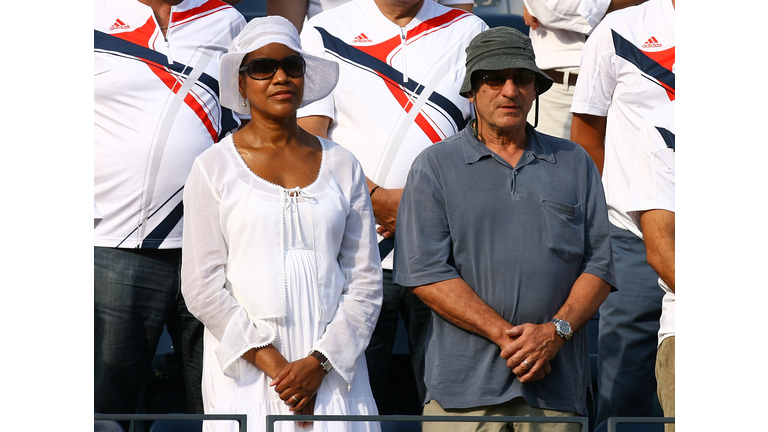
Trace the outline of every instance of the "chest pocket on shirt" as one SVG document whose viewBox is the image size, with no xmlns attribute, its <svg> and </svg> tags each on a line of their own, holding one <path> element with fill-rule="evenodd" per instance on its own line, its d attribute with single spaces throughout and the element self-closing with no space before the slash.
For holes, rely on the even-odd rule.
<svg viewBox="0 0 768 432">
<path fill-rule="evenodd" d="M 584 217 L 581 204 L 574 206 L 553 201 L 547 200 L 542 200 L 543 209 L 546 231 L 546 240 L 548 249 L 553 252 L 564 261 L 568 262 L 583 256 L 584 252 Z"/>
</svg>

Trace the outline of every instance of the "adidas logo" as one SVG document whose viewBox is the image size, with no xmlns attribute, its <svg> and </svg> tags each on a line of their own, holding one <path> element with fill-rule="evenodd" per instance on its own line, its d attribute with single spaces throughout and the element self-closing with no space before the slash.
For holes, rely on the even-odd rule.
<svg viewBox="0 0 768 432">
<path fill-rule="evenodd" d="M 114 30 L 118 29 L 125 30 L 130 28 L 130 26 L 123 23 L 120 19 L 116 19 L 115 23 L 110 27 L 110 30 Z"/>
<path fill-rule="evenodd" d="M 362 33 L 356 37 L 353 41 L 352 43 L 354 44 L 365 43 L 372 43 L 373 41 L 367 37 L 364 33 Z"/>
<path fill-rule="evenodd" d="M 642 48 L 661 48 L 662 46 L 655 37 L 652 37 L 646 41 L 642 46 Z"/>
</svg>

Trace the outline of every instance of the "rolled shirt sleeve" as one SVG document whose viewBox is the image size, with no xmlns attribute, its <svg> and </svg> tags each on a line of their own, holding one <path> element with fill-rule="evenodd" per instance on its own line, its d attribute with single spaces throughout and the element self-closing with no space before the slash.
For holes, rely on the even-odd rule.
<svg viewBox="0 0 768 432">
<path fill-rule="evenodd" d="M 610 5 L 611 0 L 580 0 L 577 10 L 580 15 L 588 22 L 591 27 L 596 27 L 604 17 Z"/>
<path fill-rule="evenodd" d="M 675 102 L 672 101 L 654 110 L 646 116 L 641 127 L 641 143 L 635 156 L 634 169 L 631 178 L 627 207 L 629 215 L 642 232 L 639 216 L 643 211 L 659 209 L 675 212 L 675 152 L 674 145 L 675 129 L 674 125 L 675 115 Z"/>
<path fill-rule="evenodd" d="M 398 227 L 395 250 L 395 282 L 403 286 L 415 287 L 452 279 L 460 276 L 455 268 L 448 263 L 452 247 L 451 238 L 446 212 L 445 197 L 432 165 L 423 154 L 414 161 L 409 172 L 399 206 L 397 215 Z"/>
<path fill-rule="evenodd" d="M 551 29 L 558 29 L 578 32 L 584 34 L 589 34 L 593 28 L 588 19 L 580 14 L 578 10 L 584 2 L 579 0 L 524 0 L 525 5 L 529 12 L 538 20 L 540 24 Z"/>
<path fill-rule="evenodd" d="M 609 23 L 603 22 L 595 28 L 592 34 L 587 40 L 582 51 L 581 57 L 579 77 L 575 86 L 571 112 L 606 117 L 608 114 L 608 110 L 612 103 L 613 95 L 617 82 L 617 60 L 611 36 L 611 29 Z"/>
<path fill-rule="evenodd" d="M 611 287 L 611 291 L 617 291 L 610 233 L 610 223 L 608 219 L 607 206 L 605 199 L 601 177 L 597 168 L 590 158 L 584 162 L 590 165 L 587 191 L 585 203 L 585 222 L 584 226 L 585 236 L 585 249 L 582 261 L 582 273 L 592 274 L 606 281 Z"/>
</svg>

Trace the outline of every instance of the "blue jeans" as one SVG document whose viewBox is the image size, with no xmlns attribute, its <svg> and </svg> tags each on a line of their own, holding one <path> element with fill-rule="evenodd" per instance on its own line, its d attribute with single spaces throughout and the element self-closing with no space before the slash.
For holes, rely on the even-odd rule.
<svg viewBox="0 0 768 432">
<path fill-rule="evenodd" d="M 652 416 L 654 395 L 656 390 L 655 368 L 660 314 L 664 292 L 658 285 L 658 276 L 646 261 L 646 252 L 643 240 L 628 231 L 611 225 L 611 236 L 618 291 L 610 293 L 599 310 L 598 363 L 598 395 L 596 424 L 598 425 L 609 417 L 623 416 L 634 417 Z"/>
<path fill-rule="evenodd" d="M 203 413 L 201 385 L 203 342 L 203 326 L 187 309 L 180 291 L 181 249 L 126 249 L 94 247 L 94 412 L 135 414 L 141 390 L 150 378 L 152 360 L 165 323 L 171 336 L 177 359 L 182 359 L 182 368 L 190 413 Z"/>
<path fill-rule="evenodd" d="M 393 283 L 391 270 L 384 269 L 384 288 L 382 309 L 370 342 L 365 352 L 372 391 L 378 406 L 383 406 L 382 402 L 384 397 L 387 375 L 396 335 L 399 316 L 401 313 L 408 333 L 408 341 L 412 368 L 415 376 L 419 400 L 423 406 L 426 395 L 426 388 L 424 381 L 426 339 L 431 316 L 431 309 L 427 306 L 415 295 L 409 292 L 405 288 Z"/>
</svg>

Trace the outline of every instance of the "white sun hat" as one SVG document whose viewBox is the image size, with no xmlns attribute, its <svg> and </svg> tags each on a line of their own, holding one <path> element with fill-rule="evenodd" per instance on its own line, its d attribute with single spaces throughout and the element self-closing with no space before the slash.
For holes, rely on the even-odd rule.
<svg viewBox="0 0 768 432">
<path fill-rule="evenodd" d="M 294 25 L 286 19 L 280 16 L 267 16 L 252 19 L 232 41 L 226 54 L 222 58 L 219 65 L 220 99 L 221 105 L 243 115 L 250 115 L 250 108 L 247 103 L 243 106 L 238 84 L 239 69 L 243 59 L 246 55 L 270 43 L 277 43 L 282 44 L 301 55 L 306 63 L 303 98 L 300 108 L 328 96 L 337 84 L 339 75 L 339 67 L 337 63 L 311 55 L 302 50 L 299 35 Z"/>
</svg>

